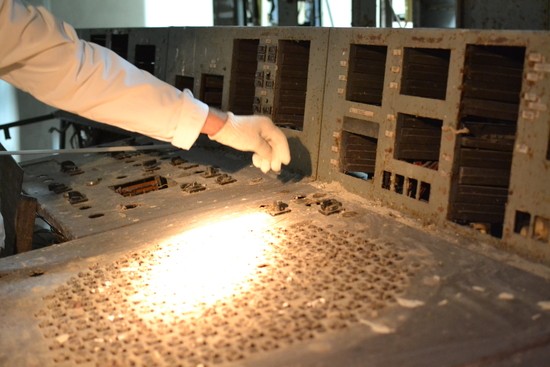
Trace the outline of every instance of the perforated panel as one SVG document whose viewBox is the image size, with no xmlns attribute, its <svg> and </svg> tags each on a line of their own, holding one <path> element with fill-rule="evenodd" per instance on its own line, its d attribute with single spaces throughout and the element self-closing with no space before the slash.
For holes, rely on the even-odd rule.
<svg viewBox="0 0 550 367">
<path fill-rule="evenodd" d="M 244 359 L 252 354 L 274 350 L 314 338 L 328 332 L 344 329 L 365 319 L 375 317 L 379 311 L 396 303 L 396 297 L 405 291 L 420 264 L 407 260 L 407 250 L 390 243 L 381 243 L 369 239 L 365 230 L 352 233 L 345 231 L 332 232 L 312 224 L 301 223 L 288 227 L 250 235 L 266 245 L 253 271 L 234 287 L 227 297 L 213 300 L 207 294 L 192 301 L 181 296 L 207 275 L 208 265 L 192 279 L 181 279 L 181 289 L 169 290 L 174 293 L 164 300 L 159 293 L 165 291 L 159 282 L 158 274 L 166 263 L 185 258 L 192 243 L 173 243 L 155 246 L 123 257 L 106 266 L 92 266 L 45 298 L 45 307 L 36 315 L 41 329 L 55 355 L 55 361 L 81 364 L 93 361 L 98 365 L 169 366 L 205 366 Z"/>
</svg>

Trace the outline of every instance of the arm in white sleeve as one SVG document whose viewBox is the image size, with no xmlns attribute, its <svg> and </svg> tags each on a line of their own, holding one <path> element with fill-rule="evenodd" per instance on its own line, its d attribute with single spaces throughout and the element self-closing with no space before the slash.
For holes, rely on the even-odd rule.
<svg viewBox="0 0 550 367">
<path fill-rule="evenodd" d="M 0 78 L 29 93 L 45 103 L 90 119 L 110 124 L 128 130 L 141 133 L 168 142 L 185 149 L 189 149 L 198 136 L 205 122 L 208 112 L 208 106 L 194 98 L 189 91 L 183 92 L 139 69 L 106 48 L 80 40 L 71 26 L 56 19 L 43 8 L 28 7 L 16 0 L 0 0 Z"/>
</svg>

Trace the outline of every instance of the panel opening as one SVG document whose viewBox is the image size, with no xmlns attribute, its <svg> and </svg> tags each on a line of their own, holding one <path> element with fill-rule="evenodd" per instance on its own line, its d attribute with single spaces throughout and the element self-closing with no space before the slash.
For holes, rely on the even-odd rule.
<svg viewBox="0 0 550 367">
<path fill-rule="evenodd" d="M 128 50 L 129 38 L 128 34 L 112 34 L 111 37 L 111 50 L 113 51 L 123 58 L 126 59 L 128 58 Z"/>
<path fill-rule="evenodd" d="M 347 95 L 346 99 L 350 101 L 380 106 L 382 102 L 387 52 L 387 46 L 360 45 L 352 44 L 350 51 L 349 68 L 347 81 Z"/>
<path fill-rule="evenodd" d="M 392 176 L 391 172 L 387 171 L 383 171 L 382 183 L 381 188 L 382 186 L 382 189 L 390 190 L 391 186 L 391 176 Z"/>
<path fill-rule="evenodd" d="M 548 242 L 550 238 L 549 231 L 550 233 L 550 220 L 546 218 L 538 216 L 535 216 L 535 218 L 533 228 L 533 238 L 536 240 L 543 242 Z"/>
<path fill-rule="evenodd" d="M 514 228 L 514 232 L 521 235 L 525 237 L 527 237 L 529 231 L 529 227 L 531 219 L 531 215 L 529 213 L 520 211 L 516 211 L 515 217 Z"/>
<path fill-rule="evenodd" d="M 412 178 L 408 178 L 407 181 L 408 181 L 407 186 L 407 190 L 406 195 L 412 198 L 416 198 L 418 186 L 418 180 Z"/>
<path fill-rule="evenodd" d="M 343 131 L 341 145 L 341 173 L 364 180 L 372 180 L 374 177 L 376 162 L 377 142 L 379 141 L 375 138 L 345 131 Z"/>
<path fill-rule="evenodd" d="M 168 181 L 165 177 L 159 176 L 154 176 L 142 179 L 125 183 L 118 185 L 110 186 L 110 188 L 119 194 L 125 197 L 129 197 L 148 193 L 150 192 L 164 189 L 168 187 Z"/>
<path fill-rule="evenodd" d="M 139 68 L 148 72 L 154 74 L 155 70 L 156 48 L 154 45 L 139 45 L 139 44 L 135 46 L 135 65 Z"/>
<path fill-rule="evenodd" d="M 202 74 L 201 85 L 201 100 L 210 106 L 215 107 L 221 109 L 222 104 L 224 77 L 221 75 L 206 74 Z"/>
<path fill-rule="evenodd" d="M 107 45 L 107 35 L 105 34 L 94 34 L 90 35 L 90 41 L 101 46 L 106 47 Z"/>
<path fill-rule="evenodd" d="M 193 91 L 194 89 L 194 77 L 187 76 L 181 75 L 176 75 L 175 78 L 175 87 L 180 90 L 182 91 L 186 89 Z"/>
<path fill-rule="evenodd" d="M 235 39 L 233 47 L 233 54 L 230 91 L 229 100 L 229 109 L 236 114 L 240 114 L 249 115 L 254 113 L 253 107 L 255 94 L 255 83 L 257 67 L 258 67 L 257 52 L 259 43 L 259 39 Z"/>
<path fill-rule="evenodd" d="M 405 177 L 401 175 L 396 174 L 395 177 L 394 187 L 394 191 L 399 194 L 403 194 L 403 190 L 405 182 Z"/>
<path fill-rule="evenodd" d="M 277 73 L 275 104 L 273 110 L 273 119 L 277 125 L 302 131 L 303 130 L 306 100 L 308 74 L 310 51 L 310 41 L 291 41 L 285 40 L 279 42 L 278 72 Z"/>
<path fill-rule="evenodd" d="M 450 50 L 446 49 L 412 48 L 404 48 L 403 71 L 401 89 L 401 94 L 427 98 L 445 100 L 446 96 L 450 57 Z"/>
<path fill-rule="evenodd" d="M 397 121 L 394 155 L 396 159 L 404 161 L 420 166 L 437 170 L 438 168 L 441 140 L 441 133 L 442 121 L 440 120 L 410 115 L 399 113 Z"/>
<path fill-rule="evenodd" d="M 525 53 L 525 48 L 521 47 L 467 45 L 464 71 L 463 91 L 460 109 L 459 129 L 467 132 L 457 137 L 457 149 L 455 165 L 455 174 L 453 175 L 449 219 L 463 224 L 474 223 L 485 223 L 489 225 L 493 236 L 501 237 L 508 192 L 512 158 L 515 140 Z"/>
<path fill-rule="evenodd" d="M 421 201 L 428 202 L 429 202 L 430 196 L 431 185 L 428 183 L 421 181 L 420 186 L 420 190 L 418 199 Z"/>
</svg>

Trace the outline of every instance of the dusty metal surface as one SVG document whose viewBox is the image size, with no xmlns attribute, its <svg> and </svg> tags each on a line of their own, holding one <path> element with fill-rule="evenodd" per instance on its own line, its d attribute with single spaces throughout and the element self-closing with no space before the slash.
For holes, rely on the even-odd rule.
<svg viewBox="0 0 550 367">
<path fill-rule="evenodd" d="M 528 272 L 496 259 L 499 251 L 474 252 L 466 248 L 471 240 L 457 240 L 333 187 L 321 188 L 305 183 L 294 182 L 270 187 L 264 182 L 253 192 L 242 186 L 238 198 L 227 197 L 217 206 L 191 207 L 129 226 L 114 229 L 0 261 L 0 319 L 2 326 L 1 365 L 177 365 L 188 366 L 235 365 L 263 366 L 278 365 L 329 366 L 337 364 L 352 365 L 492 365 L 486 361 L 544 361 L 548 359 L 550 275 L 544 267 L 538 270 L 516 258 Z M 343 211 L 325 216 L 320 207 L 329 199 L 342 203 Z M 266 210 L 273 200 L 287 203 L 290 212 L 272 216 Z M 232 274 L 234 268 L 239 269 L 236 279 Z M 257 222 L 258 215 L 268 219 Z M 215 195 L 206 191 L 198 195 Z"/>
<path fill-rule="evenodd" d="M 264 175 L 259 171 L 240 169 L 250 164 L 250 156 L 233 150 L 223 154 L 211 155 L 210 151 L 219 147 L 197 148 L 190 151 L 171 149 L 143 152 L 125 152 L 109 154 L 67 155 L 56 156 L 51 159 L 39 160 L 26 165 L 24 189 L 26 193 L 39 199 L 40 207 L 39 213 L 49 222 L 59 229 L 68 239 L 81 238 L 97 233 L 134 224 L 146 220 L 178 212 L 185 208 L 213 206 L 223 198 L 236 197 L 246 187 L 253 188 L 259 183 L 265 182 L 273 184 L 277 182 L 276 175 Z M 210 195 L 204 195 L 203 190 Z"/>
</svg>

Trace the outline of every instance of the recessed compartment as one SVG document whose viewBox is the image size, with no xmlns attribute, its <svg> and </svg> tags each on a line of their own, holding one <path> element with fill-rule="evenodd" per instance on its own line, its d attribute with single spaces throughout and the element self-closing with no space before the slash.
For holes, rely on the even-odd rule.
<svg viewBox="0 0 550 367">
<path fill-rule="evenodd" d="M 303 130 L 308 79 L 308 75 L 310 51 L 310 41 L 299 41 L 281 40 L 278 48 L 279 56 L 277 57 L 278 67 L 277 76 L 275 86 L 276 91 L 273 112 L 273 118 L 276 124 L 293 129 L 299 130 Z"/>
<path fill-rule="evenodd" d="M 375 174 L 379 124 L 349 117 L 345 117 L 342 135 L 340 151 L 341 152 L 340 161 L 341 172 L 354 177 L 364 180 L 372 180 Z"/>
<path fill-rule="evenodd" d="M 145 178 L 121 184 L 112 186 L 109 187 L 117 193 L 125 197 L 128 197 L 145 194 L 147 193 L 164 189 L 168 187 L 168 181 L 165 177 L 161 176 L 153 176 L 151 177 Z"/>
<path fill-rule="evenodd" d="M 465 133 L 457 135 L 457 151 L 455 155 L 455 167 L 452 182 L 449 219 L 461 223 L 483 223 L 488 225 L 493 236 L 501 237 L 510 178 L 512 157 L 515 140 L 525 53 L 525 48 L 521 47 L 468 45 L 466 49 L 466 57 L 464 69 L 463 91 L 460 108 L 460 118 L 459 129 Z"/>
<path fill-rule="evenodd" d="M 396 159 L 405 161 L 420 166 L 427 168 L 434 169 L 438 168 L 441 140 L 441 132 L 442 122 L 441 120 L 399 113 L 396 128 L 395 151 L 394 155 Z"/>
<path fill-rule="evenodd" d="M 406 95 L 435 99 L 445 100 L 449 70 L 450 56 L 450 50 L 446 49 L 412 48 L 405 47 L 404 51 L 402 81 L 401 86 L 401 94 Z"/>
<path fill-rule="evenodd" d="M 233 54 L 230 91 L 229 100 L 229 109 L 236 114 L 242 114 L 246 115 L 253 114 L 253 108 L 255 93 L 255 81 L 258 64 L 257 57 L 257 52 L 259 43 L 259 39 L 236 39 L 233 43 Z"/>
<path fill-rule="evenodd" d="M 90 36 L 90 40 L 91 42 L 101 46 L 106 47 L 107 45 L 107 35 L 105 34 L 91 34 Z"/>
<path fill-rule="evenodd" d="M 137 44 L 135 47 L 135 59 L 134 63 L 137 67 L 150 73 L 154 75 L 155 69 L 156 49 L 155 45 L 149 45 Z"/>
<path fill-rule="evenodd" d="M 380 106 L 382 102 L 386 63 L 387 51 L 387 46 L 364 45 L 352 44 L 350 49 L 349 66 L 347 81 L 347 90 L 346 99 L 350 101 Z"/>
<path fill-rule="evenodd" d="M 175 87 L 178 89 L 183 91 L 183 90 L 187 89 L 191 91 L 192 92 L 194 88 L 194 77 L 181 75 L 176 75 L 175 78 Z"/>
<path fill-rule="evenodd" d="M 129 38 L 128 34 L 112 34 L 111 37 L 111 50 L 113 51 L 123 58 L 126 59 L 128 58 L 128 50 Z"/>
<path fill-rule="evenodd" d="M 223 90 L 224 84 L 224 77 L 221 75 L 206 74 L 202 74 L 201 83 L 201 100 L 208 105 L 214 107 L 221 109 L 222 105 Z"/>
</svg>

